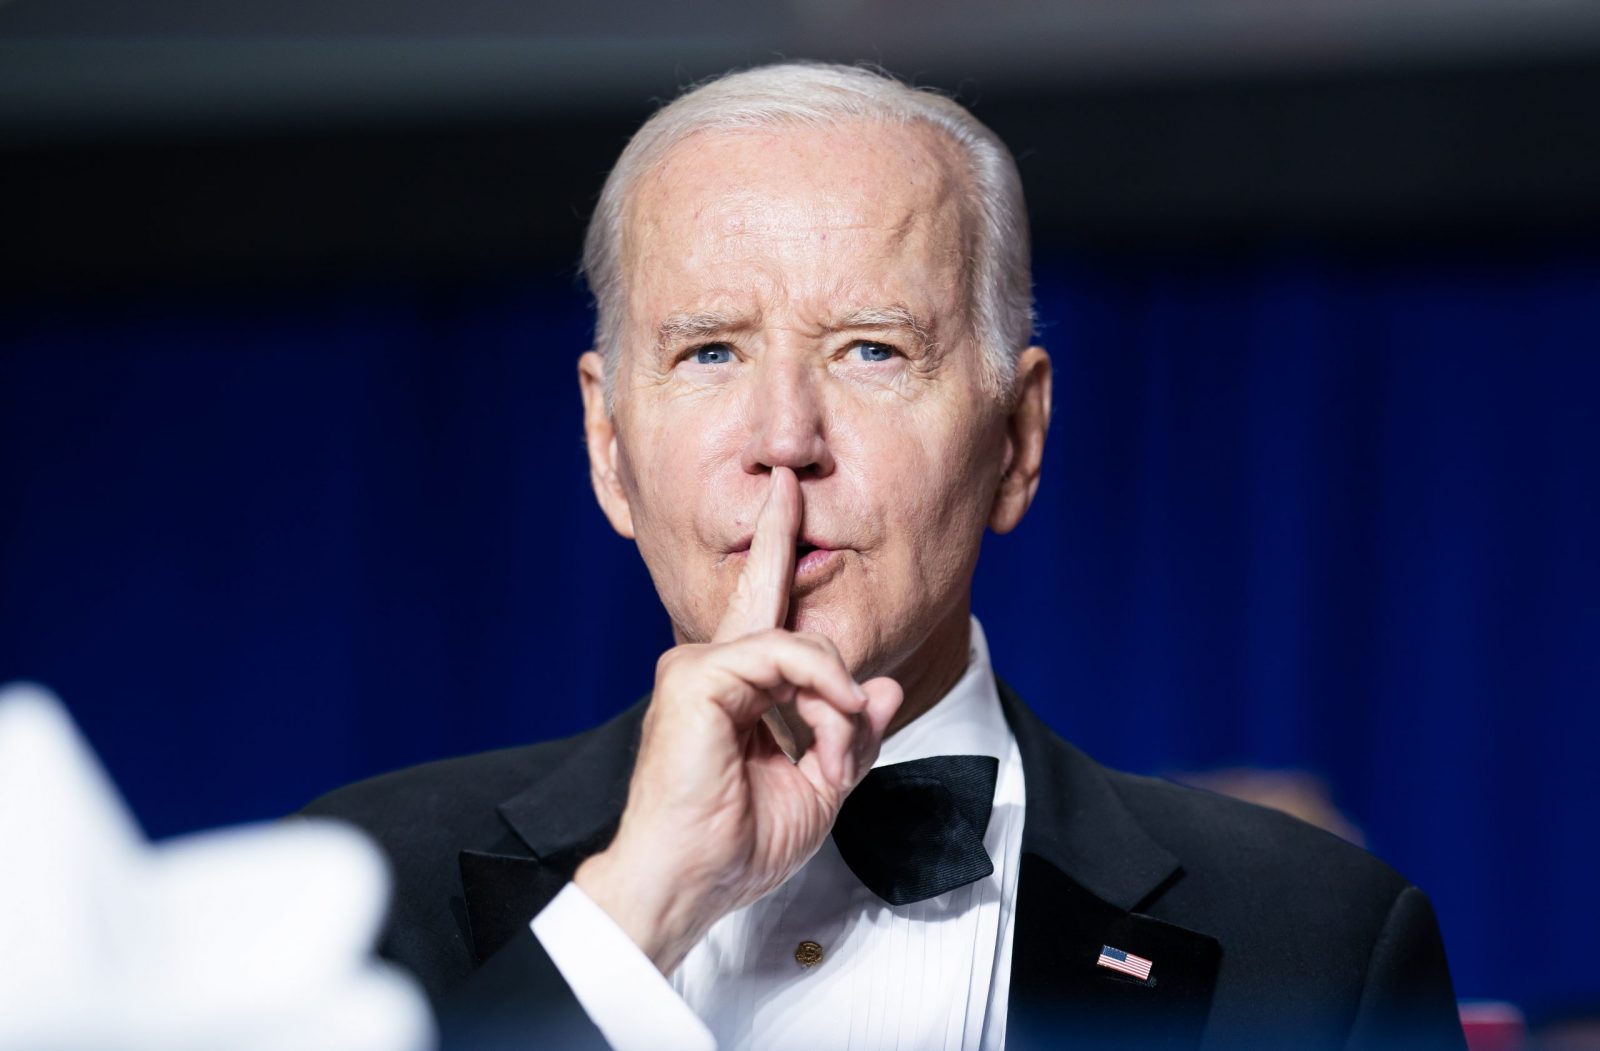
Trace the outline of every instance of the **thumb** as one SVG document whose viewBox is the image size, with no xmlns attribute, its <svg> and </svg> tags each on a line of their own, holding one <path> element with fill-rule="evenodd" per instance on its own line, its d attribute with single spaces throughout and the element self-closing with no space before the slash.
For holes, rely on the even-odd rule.
<svg viewBox="0 0 1600 1051">
<path fill-rule="evenodd" d="M 866 732 L 859 735 L 857 741 L 859 746 L 857 768 L 860 777 L 864 777 L 878 757 L 882 741 L 891 722 L 900 709 L 904 699 L 903 689 L 897 681 L 888 677 L 878 677 L 861 684 L 869 698 L 860 716 L 866 721 Z"/>
</svg>

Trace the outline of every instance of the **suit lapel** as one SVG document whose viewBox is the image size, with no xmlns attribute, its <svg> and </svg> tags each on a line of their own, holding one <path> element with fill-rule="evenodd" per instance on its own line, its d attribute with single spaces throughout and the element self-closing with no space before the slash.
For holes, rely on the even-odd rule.
<svg viewBox="0 0 1600 1051">
<path fill-rule="evenodd" d="M 604 848 L 613 836 L 625 801 L 647 698 L 587 736 L 566 757 L 496 809 L 516 838 L 494 852 L 462 850 L 458 857 L 464 900 L 475 955 L 481 964 L 527 924 L 567 882 L 583 859 Z"/>
<path fill-rule="evenodd" d="M 1101 767 L 1053 734 L 1002 681 L 1000 699 L 1022 755 L 1027 799 L 1016 910 L 1007 1040 L 1012 1047 L 1056 1047 L 1064 1040 L 1105 1040 L 1140 1048 L 1189 1048 L 1199 1044 L 1221 959 L 1217 940 L 1138 912 L 1182 875 L 1178 860 L 1148 835 L 1114 790 Z M 1148 982 L 1097 964 L 1104 946 L 1153 961 Z"/>
<path fill-rule="evenodd" d="M 474 953 L 479 964 L 483 963 L 529 922 L 560 889 L 571 875 L 534 857 L 522 857 L 464 850 L 459 853 L 459 867 Z"/>
</svg>

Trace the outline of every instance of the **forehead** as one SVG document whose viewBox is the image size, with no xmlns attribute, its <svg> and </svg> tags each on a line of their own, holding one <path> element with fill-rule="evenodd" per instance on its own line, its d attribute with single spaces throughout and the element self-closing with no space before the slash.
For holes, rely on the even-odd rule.
<svg viewBox="0 0 1600 1051">
<path fill-rule="evenodd" d="M 657 315 L 686 309 L 832 311 L 897 303 L 934 315 L 964 312 L 969 234 L 967 180 L 953 144 L 932 127 L 861 121 L 834 127 L 700 132 L 678 143 L 637 184 L 623 217 L 622 261 L 631 323 L 653 324 Z"/>
</svg>

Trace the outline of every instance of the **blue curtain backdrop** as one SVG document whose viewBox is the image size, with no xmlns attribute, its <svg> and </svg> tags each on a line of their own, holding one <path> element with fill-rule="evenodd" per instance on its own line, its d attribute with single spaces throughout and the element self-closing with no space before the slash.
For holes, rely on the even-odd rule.
<svg viewBox="0 0 1600 1051">
<path fill-rule="evenodd" d="M 975 600 L 1002 671 L 1056 728 L 1108 763 L 1152 773 L 1240 763 L 1320 771 L 1375 849 L 1434 896 L 1462 994 L 1540 1002 L 1599 991 L 1600 898 L 1589 886 L 1600 859 L 1600 602 L 1599 256 L 1549 247 L 1482 254 L 1332 252 L 1046 258 L 1038 276 L 1044 339 L 1056 357 L 1056 415 L 1039 502 L 1017 535 L 987 541 Z M 342 782 L 427 758 L 579 731 L 641 696 L 669 633 L 636 553 L 611 533 L 589 494 L 572 365 L 590 326 L 581 292 L 562 276 L 510 275 L 476 282 L 261 288 L 11 300 L 6 306 L 0 392 L 0 679 L 35 678 L 62 693 L 154 836 L 281 814 Z"/>
</svg>

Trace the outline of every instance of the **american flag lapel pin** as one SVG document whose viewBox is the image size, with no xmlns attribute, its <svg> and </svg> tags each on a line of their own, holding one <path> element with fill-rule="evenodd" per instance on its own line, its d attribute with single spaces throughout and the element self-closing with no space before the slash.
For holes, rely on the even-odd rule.
<svg viewBox="0 0 1600 1051">
<path fill-rule="evenodd" d="M 1102 946 L 1096 965 L 1110 970 L 1130 975 L 1142 981 L 1148 981 L 1153 965 L 1153 961 L 1110 946 Z"/>
</svg>

